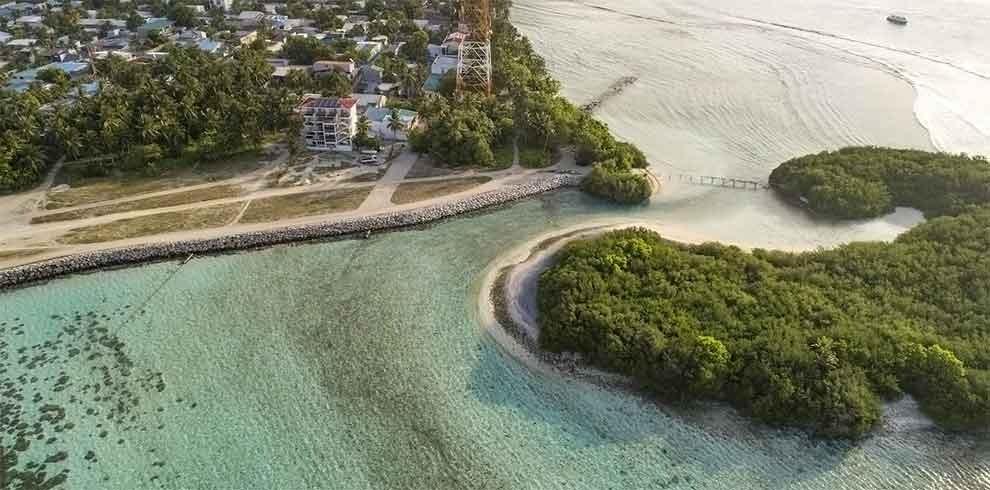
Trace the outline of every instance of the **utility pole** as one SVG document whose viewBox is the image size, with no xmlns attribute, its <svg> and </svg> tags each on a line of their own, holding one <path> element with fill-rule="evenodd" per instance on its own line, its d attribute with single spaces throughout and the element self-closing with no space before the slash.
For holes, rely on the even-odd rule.
<svg viewBox="0 0 990 490">
<path fill-rule="evenodd" d="M 470 92 L 478 92 L 491 95 L 492 89 L 491 35 L 492 31 L 492 10 L 489 0 L 462 0 L 460 8 L 460 24 L 459 31 L 465 36 L 458 51 L 457 80 L 457 91 L 458 95 Z"/>
</svg>

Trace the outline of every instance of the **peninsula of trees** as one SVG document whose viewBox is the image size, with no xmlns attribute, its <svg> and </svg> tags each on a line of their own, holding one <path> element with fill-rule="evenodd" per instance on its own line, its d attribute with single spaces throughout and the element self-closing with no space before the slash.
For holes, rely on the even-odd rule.
<svg viewBox="0 0 990 490">
<path fill-rule="evenodd" d="M 627 230 L 569 244 L 559 255 L 557 264 L 540 277 L 539 301 L 542 320 L 541 345 L 551 351 L 579 351 L 593 364 L 624 373 L 665 401 L 684 402 L 701 399 L 724 400 L 748 414 L 774 425 L 795 426 L 825 437 L 862 437 L 881 421 L 881 402 L 910 394 L 939 425 L 952 430 L 984 430 L 990 426 L 990 255 L 990 199 L 987 195 L 987 162 L 977 158 L 875 148 L 855 148 L 792 160 L 775 170 L 773 181 L 784 195 L 804 196 L 815 209 L 840 217 L 876 215 L 894 204 L 919 206 L 932 219 L 888 243 L 853 243 L 830 250 L 797 254 L 757 249 L 751 253 L 720 244 L 686 245 L 672 243 L 647 230 Z"/>
<path fill-rule="evenodd" d="M 583 188 L 590 193 L 623 203 L 642 202 L 648 198 L 652 190 L 646 178 L 632 169 L 647 167 L 646 157 L 635 145 L 617 141 L 604 123 L 574 105 L 559 94 L 560 84 L 547 71 L 544 60 L 535 52 L 527 39 L 519 33 L 509 20 L 510 0 L 494 1 L 496 15 L 493 20 L 492 47 L 494 96 L 488 97 L 468 95 L 455 100 L 453 73 L 440 88 L 445 97 L 426 99 L 417 107 L 426 120 L 426 129 L 412 132 L 409 137 L 413 148 L 451 166 L 475 165 L 493 167 L 512 162 L 499 161 L 497 154 L 511 155 L 512 140 L 518 137 L 523 147 L 544 155 L 543 162 L 550 163 L 551 157 L 566 146 L 573 146 L 579 165 L 596 165 Z"/>
<path fill-rule="evenodd" d="M 896 206 L 912 207 L 920 210 L 930 217 L 958 214 L 971 206 L 990 202 L 990 165 L 984 157 L 876 147 L 850 147 L 835 151 L 805 156 L 787 161 L 772 172 L 769 181 L 776 191 L 787 198 L 805 201 L 811 210 L 828 216 L 845 219 L 860 219 L 876 217 L 892 212 Z"/>
</svg>

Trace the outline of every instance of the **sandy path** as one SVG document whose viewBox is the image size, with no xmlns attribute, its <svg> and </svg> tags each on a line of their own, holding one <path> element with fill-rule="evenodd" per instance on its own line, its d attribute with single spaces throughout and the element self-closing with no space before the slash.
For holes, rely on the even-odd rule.
<svg viewBox="0 0 990 490">
<path fill-rule="evenodd" d="M 516 183 L 524 183 L 543 172 L 530 171 L 523 175 L 508 175 L 460 193 L 446 195 L 426 200 L 400 205 L 394 205 L 372 212 L 359 209 L 349 211 L 316 215 L 265 223 L 244 224 L 233 222 L 223 227 L 180 231 L 166 234 L 152 235 L 101 243 L 72 245 L 53 244 L 58 248 L 43 254 L 5 260 L 0 258 L 0 268 L 14 266 L 72 254 L 144 244 L 212 238 L 242 233 L 277 229 L 282 227 L 320 223 L 331 223 L 348 219 L 405 211 L 455 202 L 485 192 Z M 68 222 L 62 224 L 52 223 L 45 233 L 29 233 L 20 237 L 6 240 L 8 250 L 28 248 L 28 244 L 40 241 L 51 242 L 67 229 L 119 220 L 128 217 L 146 216 L 176 210 L 183 210 L 234 202 L 247 202 L 261 195 L 252 195 L 172 207 L 137 211 Z M 287 195 L 346 187 L 327 185 L 273 190 L 270 195 Z M 405 182 L 430 181 L 464 177 L 464 176 L 411 179 Z M 347 187 L 367 187 L 373 184 L 363 183 L 346 185 Z"/>
<path fill-rule="evenodd" d="M 402 152 L 391 164 L 385 174 L 378 182 L 369 195 L 361 205 L 359 209 L 363 211 L 368 212 L 384 209 L 392 205 L 391 198 L 395 190 L 415 164 L 419 157 L 411 152 Z"/>
<path fill-rule="evenodd" d="M 0 197 L 0 232 L 6 234 L 7 230 L 23 228 L 30 221 L 30 217 L 35 210 L 44 203 L 46 194 L 51 187 L 57 174 L 64 164 L 64 157 L 51 168 L 45 178 L 38 186 L 31 190 Z"/>
</svg>

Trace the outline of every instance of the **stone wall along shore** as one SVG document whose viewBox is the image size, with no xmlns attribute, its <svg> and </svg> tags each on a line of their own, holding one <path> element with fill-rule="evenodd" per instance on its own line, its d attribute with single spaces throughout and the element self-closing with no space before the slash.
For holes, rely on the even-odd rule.
<svg viewBox="0 0 990 490">
<path fill-rule="evenodd" d="M 157 243 L 82 253 L 0 270 L 0 290 L 69 274 L 117 266 L 209 253 L 250 249 L 279 244 L 411 227 L 511 202 L 565 187 L 578 186 L 581 180 L 581 176 L 553 174 L 528 183 L 487 192 L 457 201 L 404 211 L 237 234 L 215 238 Z"/>
</svg>

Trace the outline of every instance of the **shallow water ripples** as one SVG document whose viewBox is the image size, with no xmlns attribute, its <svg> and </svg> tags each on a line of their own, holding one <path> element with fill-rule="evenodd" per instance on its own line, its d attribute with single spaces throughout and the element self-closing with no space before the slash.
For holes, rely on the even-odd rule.
<svg viewBox="0 0 990 490">
<path fill-rule="evenodd" d="M 165 391 L 141 390 L 136 431 L 112 424 L 102 439 L 82 413 L 103 403 L 85 399 L 67 416 L 76 426 L 58 436 L 72 456 L 61 465 L 70 470 L 67 488 L 105 488 L 104 472 L 116 488 L 278 488 L 431 489 L 435 488 L 756 490 L 769 488 L 811 490 L 979 488 L 989 475 L 990 447 L 948 437 L 918 421 L 911 405 L 896 405 L 898 424 L 858 445 L 815 442 L 800 434 L 770 430 L 748 422 L 721 406 L 669 409 L 632 395 L 532 370 L 502 352 L 477 321 L 476 300 L 484 270 L 499 255 L 542 233 L 603 218 L 650 219 L 655 210 L 632 210 L 603 205 L 574 192 L 564 192 L 475 217 L 453 220 L 426 229 L 375 236 L 371 239 L 276 248 L 252 253 L 195 259 L 182 268 L 134 320 L 125 323 L 117 313 L 128 304 L 142 304 L 178 263 L 76 276 L 4 295 L 5 312 L 32 326 L 30 344 L 43 343 L 59 334 L 44 319 L 77 311 L 110 317 L 107 335 L 115 336 L 134 371 L 161 373 Z M 101 380 L 100 372 L 79 368 L 70 373 L 79 387 Z M 93 441 L 110 441 L 96 448 L 96 464 L 83 457 Z"/>
</svg>

